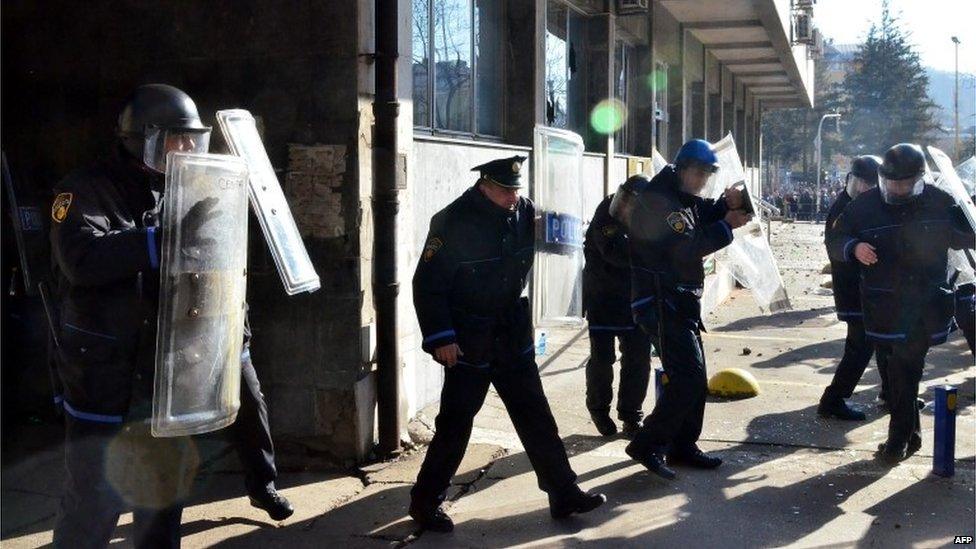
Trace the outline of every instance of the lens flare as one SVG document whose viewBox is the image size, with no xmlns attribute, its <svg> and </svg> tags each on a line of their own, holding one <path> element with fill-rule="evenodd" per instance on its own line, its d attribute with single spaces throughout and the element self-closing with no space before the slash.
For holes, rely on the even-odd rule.
<svg viewBox="0 0 976 549">
<path fill-rule="evenodd" d="M 646 76 L 646 84 L 649 90 L 661 90 L 666 88 L 668 79 L 666 71 L 662 70 L 655 70 Z"/>
<path fill-rule="evenodd" d="M 614 99 L 606 99 L 597 104 L 590 113 L 590 124 L 594 131 L 601 134 L 610 134 L 618 130 L 625 124 L 627 116 L 626 106 L 621 101 Z"/>
</svg>

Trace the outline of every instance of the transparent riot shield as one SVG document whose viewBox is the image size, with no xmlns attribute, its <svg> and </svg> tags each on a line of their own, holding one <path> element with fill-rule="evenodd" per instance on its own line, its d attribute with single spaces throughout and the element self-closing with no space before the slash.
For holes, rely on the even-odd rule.
<svg viewBox="0 0 976 549">
<path fill-rule="evenodd" d="M 581 178 L 583 143 L 581 136 L 568 131 L 537 126 L 534 133 L 532 194 L 538 218 L 536 257 L 533 281 L 533 298 L 536 323 L 542 325 L 582 321 L 581 281 L 583 262 L 583 192 Z"/>
<path fill-rule="evenodd" d="M 973 205 L 970 192 L 952 164 L 950 159 L 941 151 L 933 147 L 927 147 L 937 166 L 940 174 L 934 185 L 950 194 L 960 206 L 971 224 L 973 223 Z M 976 262 L 973 250 L 956 250 L 950 249 L 947 256 L 948 261 L 949 275 L 956 286 L 976 282 Z"/>
<path fill-rule="evenodd" d="M 971 226 L 976 230 L 976 208 L 971 197 L 967 192 L 950 159 L 943 151 L 928 145 L 927 150 L 932 157 L 941 175 L 940 179 L 942 189 L 949 193 L 955 200 L 962 210 Z"/>
<path fill-rule="evenodd" d="M 152 435 L 158 437 L 191 435 L 217 430 L 234 422 L 239 408 L 240 383 L 246 291 L 247 196 L 246 185 L 248 174 L 246 163 L 240 158 L 225 155 L 169 153 L 165 180 L 165 202 L 161 218 L 162 238 L 160 272 L 160 297 L 153 400 Z"/>
<path fill-rule="evenodd" d="M 652 167 L 653 173 L 647 174 L 652 177 L 654 176 L 666 167 L 668 163 L 667 161 L 655 147 L 652 154 Z"/>
<path fill-rule="evenodd" d="M 287 294 L 292 295 L 303 292 L 312 292 L 320 288 L 320 280 L 312 264 L 292 214 L 257 129 L 254 117 L 247 110 L 236 109 L 218 111 L 216 115 L 221 132 L 232 153 L 244 159 L 249 167 L 249 191 L 250 201 L 271 252 Z"/>
<path fill-rule="evenodd" d="M 731 268 L 734 278 L 751 291 L 757 303 L 764 312 L 773 313 L 790 309 L 791 305 L 776 262 L 763 226 L 757 217 L 744 226 L 734 230 L 734 239 L 731 245 L 718 253 L 719 260 L 725 259 Z M 711 178 L 702 194 L 706 198 L 718 199 L 727 187 L 745 182 L 746 177 L 731 134 L 714 144 L 720 167 L 718 172 Z M 749 190 L 748 185 L 744 185 L 749 200 L 756 203 Z"/>
<path fill-rule="evenodd" d="M 967 193 L 972 197 L 976 192 L 976 156 L 971 156 L 969 159 L 957 165 L 955 169 Z"/>
</svg>

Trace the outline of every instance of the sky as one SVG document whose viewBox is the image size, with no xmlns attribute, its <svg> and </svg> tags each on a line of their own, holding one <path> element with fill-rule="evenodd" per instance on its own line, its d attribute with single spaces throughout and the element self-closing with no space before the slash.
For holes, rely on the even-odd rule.
<svg viewBox="0 0 976 549">
<path fill-rule="evenodd" d="M 959 46 L 959 72 L 976 73 L 976 0 L 889 0 L 890 11 L 896 15 L 902 28 L 910 31 L 909 40 L 917 46 L 923 66 L 948 71 L 954 71 L 954 45 L 949 37 L 957 36 L 961 42 Z M 872 22 L 880 21 L 882 0 L 817 0 L 815 7 L 815 22 L 826 38 L 832 38 L 837 44 L 862 43 Z"/>
</svg>

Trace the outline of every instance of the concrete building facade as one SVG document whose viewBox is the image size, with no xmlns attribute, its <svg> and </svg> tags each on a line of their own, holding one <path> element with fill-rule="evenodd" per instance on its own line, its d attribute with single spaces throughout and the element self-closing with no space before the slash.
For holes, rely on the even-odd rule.
<svg viewBox="0 0 976 549">
<path fill-rule="evenodd" d="M 259 118 L 267 147 L 323 285 L 317 293 L 286 297 L 255 223 L 250 238 L 249 302 L 254 333 L 253 355 L 271 410 L 273 432 L 283 452 L 343 464 L 369 459 L 376 437 L 377 379 L 374 228 L 376 49 L 376 4 L 371 0 L 325 0 L 285 4 L 263 0 L 158 3 L 113 0 L 72 8 L 15 0 L 5 3 L 3 17 L 3 148 L 16 172 L 45 190 L 75 167 L 88 163 L 108 148 L 119 103 L 136 84 L 168 82 L 192 94 L 210 124 L 217 109 L 246 108 Z M 688 138 L 734 136 L 753 186 L 758 190 L 762 153 L 761 116 L 772 108 L 813 106 L 813 59 L 794 33 L 796 16 L 807 13 L 807 0 L 397 0 L 398 98 L 396 172 L 399 202 L 396 238 L 398 257 L 399 424 L 439 397 L 442 370 L 422 352 L 409 285 L 432 215 L 474 182 L 470 167 L 495 158 L 522 153 L 531 161 L 535 126 L 562 128 L 580 134 L 585 146 L 581 178 L 586 212 L 629 175 L 644 170 L 655 149 L 669 159 Z M 35 373 L 44 366 L 26 360 L 22 367 Z M 15 337 L 4 327 L 5 354 Z"/>
</svg>

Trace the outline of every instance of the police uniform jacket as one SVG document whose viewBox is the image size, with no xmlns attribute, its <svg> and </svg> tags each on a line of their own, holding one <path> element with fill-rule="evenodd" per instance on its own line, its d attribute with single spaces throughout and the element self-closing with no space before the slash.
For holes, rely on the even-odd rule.
<svg viewBox="0 0 976 549">
<path fill-rule="evenodd" d="M 413 279 L 413 299 L 423 337 L 423 349 L 430 353 L 441 346 L 456 343 L 463 354 L 460 364 L 485 369 L 494 363 L 513 366 L 534 360 L 533 336 L 528 299 L 521 296 L 534 258 L 534 206 L 527 198 L 520 198 L 515 211 L 506 210 L 487 200 L 476 184 L 432 218 L 428 237 Z"/>
<path fill-rule="evenodd" d="M 627 235 L 624 227 L 610 215 L 609 208 L 613 195 L 610 195 L 598 205 L 585 235 L 584 244 L 585 265 L 583 272 L 583 300 L 584 312 L 589 322 L 590 329 L 603 330 L 630 329 L 634 328 L 630 307 L 631 287 L 630 261 Z"/>
<path fill-rule="evenodd" d="M 159 284 L 158 273 L 159 253 L 156 222 L 160 201 L 159 180 L 117 152 L 108 159 L 93 167 L 75 172 L 56 185 L 52 210 L 51 237 L 53 266 L 57 279 L 60 310 L 58 325 L 60 340 L 59 375 L 64 386 L 63 404 L 66 412 L 80 418 L 113 423 L 121 422 L 135 394 L 144 400 L 151 397 Z"/>
<path fill-rule="evenodd" d="M 652 179 L 647 189 L 639 195 L 630 228 L 629 237 L 632 266 L 632 309 L 635 321 L 644 326 L 656 326 L 659 307 L 666 314 L 686 321 L 689 326 L 700 327 L 700 302 L 704 281 L 703 258 L 730 244 L 733 238 L 732 229 L 723 219 L 728 210 L 724 197 L 717 200 L 704 199 L 681 191 L 679 177 L 674 165 L 668 165 Z"/>
<path fill-rule="evenodd" d="M 859 285 L 866 332 L 869 339 L 882 343 L 905 341 L 911 331 L 920 323 L 931 345 L 943 343 L 953 326 L 953 289 L 947 278 L 947 250 L 973 247 L 976 240 L 961 211 L 949 194 L 931 185 L 926 185 L 921 195 L 909 204 L 895 206 L 885 203 L 878 188 L 863 192 L 846 208 L 836 222 L 836 231 L 828 241 L 828 251 L 833 261 L 855 262 L 854 249 L 858 243 L 865 242 L 873 245 L 879 261 L 871 266 L 861 265 Z"/>
<path fill-rule="evenodd" d="M 836 312 L 839 319 L 846 322 L 854 320 L 859 321 L 863 318 L 860 299 L 859 286 L 859 262 L 838 261 L 830 257 L 832 284 Z M 843 211 L 852 200 L 847 191 L 843 190 L 837 195 L 828 212 L 825 224 L 825 244 L 829 242 L 835 235 L 837 231 L 837 221 Z"/>
</svg>

